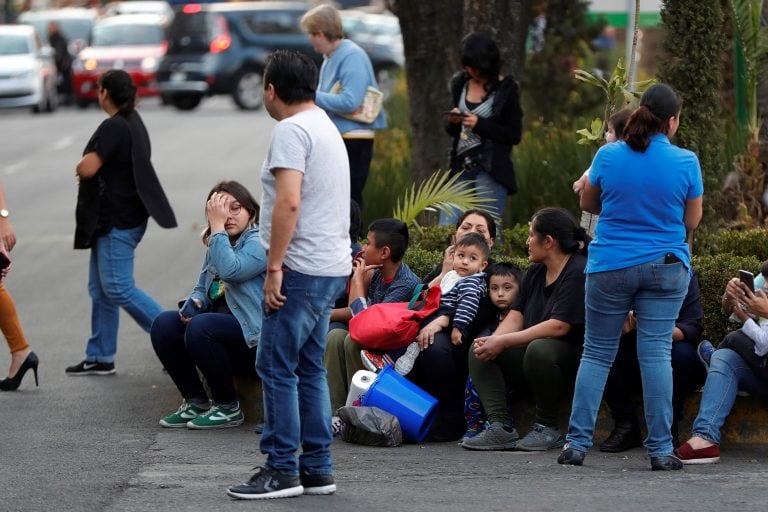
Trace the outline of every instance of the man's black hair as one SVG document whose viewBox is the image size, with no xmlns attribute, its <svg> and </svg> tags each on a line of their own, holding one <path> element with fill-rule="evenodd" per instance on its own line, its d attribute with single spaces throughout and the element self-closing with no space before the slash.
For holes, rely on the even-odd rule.
<svg viewBox="0 0 768 512">
<path fill-rule="evenodd" d="M 401 261 L 407 249 L 409 241 L 409 234 L 407 224 L 399 220 L 390 218 L 374 220 L 368 227 L 368 232 L 372 233 L 377 248 L 388 246 L 390 249 L 391 260 L 396 263 Z"/>
<path fill-rule="evenodd" d="M 286 104 L 295 104 L 310 101 L 314 101 L 318 76 L 317 66 L 309 57 L 299 52 L 286 50 L 277 50 L 268 56 L 263 78 L 265 88 L 272 83 L 277 96 Z"/>
</svg>

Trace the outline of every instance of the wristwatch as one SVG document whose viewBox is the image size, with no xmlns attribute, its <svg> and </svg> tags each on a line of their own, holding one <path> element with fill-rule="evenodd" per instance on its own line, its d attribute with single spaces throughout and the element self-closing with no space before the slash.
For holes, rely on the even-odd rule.
<svg viewBox="0 0 768 512">
<path fill-rule="evenodd" d="M 9 211 L 6 209 L 0 209 L 0 218 L 8 218 L 9 216 Z"/>
</svg>

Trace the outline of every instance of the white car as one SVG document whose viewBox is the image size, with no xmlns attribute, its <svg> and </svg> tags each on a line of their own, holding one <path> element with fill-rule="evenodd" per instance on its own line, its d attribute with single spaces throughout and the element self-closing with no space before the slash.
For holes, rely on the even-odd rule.
<svg viewBox="0 0 768 512">
<path fill-rule="evenodd" d="M 34 28 L 28 25 L 0 25 L 0 108 L 31 107 L 34 112 L 52 112 L 58 107 L 58 99 L 56 86 L 57 74 L 51 48 L 42 46 Z"/>
</svg>

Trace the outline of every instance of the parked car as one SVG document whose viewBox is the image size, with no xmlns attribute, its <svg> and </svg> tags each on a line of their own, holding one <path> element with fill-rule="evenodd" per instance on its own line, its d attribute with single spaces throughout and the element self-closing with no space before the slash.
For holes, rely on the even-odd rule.
<svg viewBox="0 0 768 512">
<path fill-rule="evenodd" d="M 56 85 L 57 73 L 51 48 L 42 45 L 33 27 L 28 25 L 0 25 L 0 108 L 31 107 L 33 112 L 54 111 L 58 104 Z"/>
<path fill-rule="evenodd" d="M 57 23 L 61 32 L 69 42 L 69 51 L 73 58 L 85 47 L 89 44 L 91 31 L 98 14 L 95 9 L 72 7 L 21 12 L 17 19 L 18 23 L 33 25 L 43 44 L 48 45 L 48 24 L 53 21 Z"/>
<path fill-rule="evenodd" d="M 310 6 L 304 3 L 284 2 L 230 2 L 206 4 L 186 4 L 177 11 L 169 30 L 168 50 L 159 67 L 157 75 L 162 97 L 180 110 L 191 110 L 199 105 L 203 97 L 224 94 L 230 95 L 238 108 L 245 110 L 255 110 L 263 105 L 263 86 L 262 77 L 267 55 L 278 49 L 293 49 L 307 54 L 319 64 L 323 57 L 315 53 L 306 36 L 300 28 L 300 19 Z"/>
<path fill-rule="evenodd" d="M 73 65 L 73 78 L 74 90 L 78 106 L 85 107 L 98 99 L 97 79 L 101 72 L 110 68 L 123 69 L 131 75 L 139 96 L 157 96 L 159 92 L 156 76 L 158 65 L 167 48 L 165 23 L 165 17 L 146 14 L 127 14 L 102 18 L 95 23 L 92 33 L 91 45 L 81 51 Z"/>
<path fill-rule="evenodd" d="M 380 89 L 387 95 L 392 89 L 397 73 L 404 65 L 404 52 L 401 32 L 398 18 L 391 14 L 375 14 L 353 9 L 340 11 L 345 35 L 364 49 L 371 59 Z"/>
</svg>

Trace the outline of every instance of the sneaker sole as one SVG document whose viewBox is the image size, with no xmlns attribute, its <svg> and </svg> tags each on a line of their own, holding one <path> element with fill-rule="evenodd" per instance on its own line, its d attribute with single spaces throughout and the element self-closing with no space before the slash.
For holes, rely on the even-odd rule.
<svg viewBox="0 0 768 512">
<path fill-rule="evenodd" d="M 527 446 L 518 444 L 515 446 L 515 450 L 532 452 L 535 451 L 547 451 L 553 449 L 562 448 L 564 445 L 564 439 L 554 444 L 546 446 Z"/>
<path fill-rule="evenodd" d="M 230 428 L 236 427 L 242 425 L 245 420 L 242 419 L 238 421 L 229 422 L 221 424 L 208 426 L 203 426 L 197 425 L 191 422 L 186 423 L 185 425 L 188 429 L 199 430 L 217 429 Z"/>
<path fill-rule="evenodd" d="M 168 428 L 186 428 L 188 424 L 184 423 L 179 423 L 175 424 L 166 422 L 163 419 L 159 420 L 159 424 L 163 427 Z"/>
<path fill-rule="evenodd" d="M 269 499 L 284 498 L 297 497 L 304 494 L 304 488 L 301 486 L 266 493 L 256 494 L 245 494 L 232 491 L 228 489 L 227 494 L 232 498 L 248 500 Z"/>
<path fill-rule="evenodd" d="M 97 371 L 75 372 L 64 372 L 69 376 L 108 376 L 116 374 L 116 370 L 112 370 L 104 371 Z"/>
<path fill-rule="evenodd" d="M 330 485 L 314 487 L 304 487 L 303 494 L 306 495 L 329 495 L 335 493 L 336 489 L 337 489 L 335 484 L 330 484 Z"/>
<path fill-rule="evenodd" d="M 515 442 L 502 445 L 473 446 L 463 442 L 459 445 L 463 448 L 472 451 L 507 451 L 514 450 L 516 445 Z"/>
<path fill-rule="evenodd" d="M 704 458 L 685 460 L 681 459 L 682 463 L 685 465 L 713 464 L 719 463 L 721 457 L 712 457 L 710 458 Z"/>
</svg>

